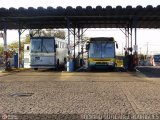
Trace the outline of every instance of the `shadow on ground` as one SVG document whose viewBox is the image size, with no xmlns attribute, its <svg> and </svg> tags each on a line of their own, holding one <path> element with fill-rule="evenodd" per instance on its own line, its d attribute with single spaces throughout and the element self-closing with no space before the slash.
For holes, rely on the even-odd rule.
<svg viewBox="0 0 160 120">
<path fill-rule="evenodd" d="M 145 75 L 146 77 L 155 78 L 160 78 L 160 67 L 146 66 L 138 66 L 136 69 L 141 73 Z"/>
<path fill-rule="evenodd" d="M 111 69 L 113 70 L 109 69 L 99 69 L 93 68 L 95 69 L 89 69 L 85 67 L 81 67 L 83 68 L 80 68 L 74 71 L 77 72 L 126 72 L 126 70 L 125 69 L 121 67 L 117 67 L 116 69 Z"/>
</svg>

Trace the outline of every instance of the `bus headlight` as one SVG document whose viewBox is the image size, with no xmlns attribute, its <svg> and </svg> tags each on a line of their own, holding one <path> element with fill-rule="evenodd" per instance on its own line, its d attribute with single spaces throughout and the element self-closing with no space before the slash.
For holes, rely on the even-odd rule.
<svg viewBox="0 0 160 120">
<path fill-rule="evenodd" d="M 94 62 L 90 62 L 90 65 L 95 65 L 97 63 Z"/>
</svg>

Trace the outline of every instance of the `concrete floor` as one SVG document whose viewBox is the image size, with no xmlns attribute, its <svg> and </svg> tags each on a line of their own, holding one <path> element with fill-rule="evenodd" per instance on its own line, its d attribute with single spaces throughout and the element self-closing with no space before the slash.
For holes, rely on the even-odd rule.
<svg viewBox="0 0 160 120">
<path fill-rule="evenodd" d="M 38 71 L 40 72 L 28 71 L 23 71 L 19 72 L 5 73 L 0 73 L 0 114 L 27 114 L 34 115 L 41 114 L 49 116 L 48 114 L 53 115 L 59 115 L 59 119 L 80 119 L 86 118 L 86 115 L 93 115 L 120 114 L 124 115 L 147 114 L 160 114 L 160 78 L 150 78 L 138 73 L 114 72 L 104 72 L 100 73 L 96 72 L 92 72 L 84 73 L 86 72 L 77 73 L 55 72 L 46 72 Z M 26 92 L 30 94 L 29 96 L 25 96 Z M 16 95 L 18 94 L 23 94 L 20 96 Z M 45 116 L 40 116 L 41 119 Z"/>
</svg>

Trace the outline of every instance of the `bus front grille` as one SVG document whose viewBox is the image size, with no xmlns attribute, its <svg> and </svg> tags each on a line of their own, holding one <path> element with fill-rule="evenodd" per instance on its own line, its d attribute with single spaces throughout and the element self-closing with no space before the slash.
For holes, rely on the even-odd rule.
<svg viewBox="0 0 160 120">
<path fill-rule="evenodd" d="M 105 62 L 96 62 L 96 65 L 107 65 L 109 63 Z"/>
</svg>

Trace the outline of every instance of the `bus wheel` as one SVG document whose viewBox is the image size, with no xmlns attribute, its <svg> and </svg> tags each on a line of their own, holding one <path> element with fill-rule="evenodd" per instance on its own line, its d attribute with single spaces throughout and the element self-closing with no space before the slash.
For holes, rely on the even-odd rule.
<svg viewBox="0 0 160 120">
<path fill-rule="evenodd" d="M 90 72 L 94 69 L 93 68 L 88 66 L 87 71 Z"/>
<path fill-rule="evenodd" d="M 38 70 L 38 68 L 34 68 L 34 70 Z"/>
<path fill-rule="evenodd" d="M 118 68 L 116 62 L 114 68 L 113 66 L 113 71 L 116 72 L 118 71 Z"/>
<path fill-rule="evenodd" d="M 117 63 L 115 63 L 115 67 L 117 67 Z"/>
<path fill-rule="evenodd" d="M 59 60 L 58 58 L 56 64 L 57 64 L 56 67 L 57 65 L 56 69 L 59 69 Z"/>
</svg>

